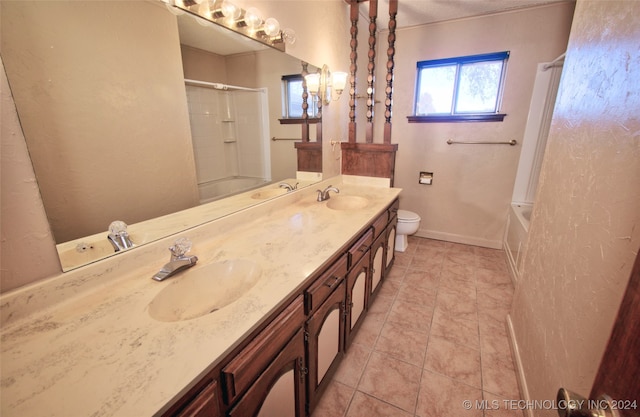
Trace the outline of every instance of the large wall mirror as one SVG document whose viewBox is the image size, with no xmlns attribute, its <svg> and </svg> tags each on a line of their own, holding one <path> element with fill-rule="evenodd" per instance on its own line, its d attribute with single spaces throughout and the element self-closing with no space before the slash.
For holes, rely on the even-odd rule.
<svg viewBox="0 0 640 417">
<path fill-rule="evenodd" d="M 124 221 L 136 246 L 164 237 L 263 201 L 279 192 L 262 193 L 255 199 L 249 191 L 220 199 L 240 187 L 272 187 L 279 190 L 278 182 L 296 178 L 296 154 L 292 141 L 274 141 L 270 139 L 300 137 L 300 126 L 278 124 L 282 114 L 282 76 L 301 72 L 300 60 L 187 14 L 177 14 L 159 0 L 123 2 L 115 1 L 0 1 L 2 58 L 64 271 L 115 254 L 106 238 L 108 225 L 115 220 Z M 299 182 L 302 187 L 315 181 L 313 176 Z"/>
</svg>

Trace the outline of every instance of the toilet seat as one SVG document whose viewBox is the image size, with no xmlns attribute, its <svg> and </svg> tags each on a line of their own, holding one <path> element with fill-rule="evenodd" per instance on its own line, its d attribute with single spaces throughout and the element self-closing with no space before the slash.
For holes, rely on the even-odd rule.
<svg viewBox="0 0 640 417">
<path fill-rule="evenodd" d="M 419 221 L 421 220 L 420 216 L 413 212 L 406 210 L 399 209 L 397 213 L 398 218 L 398 222 L 412 222 Z"/>
</svg>

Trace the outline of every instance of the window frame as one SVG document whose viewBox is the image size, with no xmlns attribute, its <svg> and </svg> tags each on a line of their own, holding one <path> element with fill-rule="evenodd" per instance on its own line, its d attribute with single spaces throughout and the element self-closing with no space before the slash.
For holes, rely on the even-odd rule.
<svg viewBox="0 0 640 417">
<path fill-rule="evenodd" d="M 456 57 L 432 60 L 417 61 L 417 70 L 414 99 L 413 104 L 413 115 L 407 116 L 408 122 L 413 123 L 466 122 L 482 122 L 503 121 L 506 114 L 500 112 L 504 90 L 507 68 L 507 63 L 510 55 L 510 51 L 499 52 Z M 458 88 L 460 81 L 460 70 L 463 65 L 481 62 L 491 62 L 495 61 L 502 61 L 502 67 L 496 100 L 495 112 L 467 112 L 455 113 L 455 109 L 458 98 Z M 451 113 L 440 113 L 428 115 L 416 115 L 420 93 L 419 95 L 419 90 L 421 78 L 421 70 L 425 68 L 433 68 L 443 66 L 450 66 L 456 64 L 456 71 L 452 95 Z"/>
<path fill-rule="evenodd" d="M 290 102 L 289 104 L 290 94 L 289 86 L 291 81 L 303 81 L 303 77 L 302 74 L 293 74 L 291 75 L 284 75 L 281 77 L 282 83 L 282 118 L 279 120 L 281 124 L 298 124 L 306 122 L 307 123 L 316 123 L 319 119 L 317 106 L 312 100 L 308 100 L 307 119 L 300 117 L 291 117 L 289 114 Z"/>
</svg>

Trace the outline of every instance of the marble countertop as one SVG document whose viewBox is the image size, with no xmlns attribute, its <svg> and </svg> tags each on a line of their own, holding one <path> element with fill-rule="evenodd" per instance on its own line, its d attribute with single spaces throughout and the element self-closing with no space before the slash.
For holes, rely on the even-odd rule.
<svg viewBox="0 0 640 417">
<path fill-rule="evenodd" d="M 293 293 L 301 290 L 308 278 L 391 203 L 401 190 L 381 186 L 379 181 L 358 177 L 340 176 L 211 222 L 133 250 L 2 295 L 0 305 L 2 321 L 1 344 L 0 412 L 1 416 L 147 416 L 160 414 L 220 361 Z M 252 260 L 262 268 L 262 278 L 254 287 L 238 300 L 215 312 L 195 319 L 175 322 L 159 322 L 148 316 L 148 305 L 160 291 L 175 280 L 188 277 L 189 272 L 215 262 L 234 259 Z M 193 241 L 191 253 L 198 256 L 199 262 L 193 268 L 163 282 L 150 279 L 169 259 L 167 247 L 184 235 Z M 357 195 L 368 199 L 368 206 L 357 210 L 332 210 L 316 200 L 315 188 L 323 188 L 330 184 L 339 187 L 341 195 Z"/>
</svg>

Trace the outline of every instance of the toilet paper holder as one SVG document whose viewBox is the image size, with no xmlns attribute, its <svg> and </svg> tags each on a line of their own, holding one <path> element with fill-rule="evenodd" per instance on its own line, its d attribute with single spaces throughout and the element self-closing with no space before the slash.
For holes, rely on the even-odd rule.
<svg viewBox="0 0 640 417">
<path fill-rule="evenodd" d="M 419 175 L 419 184 L 431 185 L 433 180 L 433 172 L 420 172 Z"/>
</svg>

